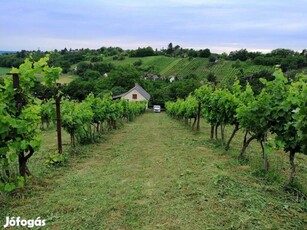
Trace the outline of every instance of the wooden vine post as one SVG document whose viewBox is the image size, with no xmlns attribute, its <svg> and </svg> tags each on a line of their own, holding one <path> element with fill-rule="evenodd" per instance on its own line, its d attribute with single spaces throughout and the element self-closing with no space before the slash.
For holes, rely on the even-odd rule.
<svg viewBox="0 0 307 230">
<path fill-rule="evenodd" d="M 13 78 L 13 88 L 17 91 L 14 96 L 15 98 L 17 111 L 16 113 L 17 117 L 20 113 L 20 109 L 21 111 L 23 104 L 22 106 L 22 101 L 20 93 L 18 92 L 19 88 L 19 75 L 18 73 L 14 73 L 12 74 Z"/>
<path fill-rule="evenodd" d="M 198 102 L 197 117 L 197 122 L 196 131 L 200 131 L 200 125 L 201 111 L 201 103 L 199 100 Z"/>
<path fill-rule="evenodd" d="M 61 124 L 61 112 L 60 108 L 61 96 L 59 93 L 59 89 L 61 85 L 60 83 L 57 83 L 57 86 L 55 92 L 55 97 L 56 111 L 57 129 L 57 137 L 58 151 L 61 155 L 62 153 L 62 143 Z"/>
</svg>

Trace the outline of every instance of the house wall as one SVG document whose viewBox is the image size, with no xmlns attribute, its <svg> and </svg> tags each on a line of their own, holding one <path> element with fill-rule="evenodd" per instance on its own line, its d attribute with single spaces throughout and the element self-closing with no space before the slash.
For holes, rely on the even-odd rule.
<svg viewBox="0 0 307 230">
<path fill-rule="evenodd" d="M 130 101 L 143 101 L 147 99 L 143 97 L 138 91 L 134 90 L 132 91 L 126 95 L 125 94 L 124 98 L 129 100 Z M 137 94 L 137 99 L 133 99 L 132 95 L 134 94 Z"/>
<path fill-rule="evenodd" d="M 123 97 L 124 98 L 130 101 L 143 101 L 147 99 L 143 97 L 137 90 L 134 90 L 132 91 Z M 133 94 L 137 94 L 137 99 L 133 99 L 133 95 L 132 97 Z M 148 107 L 148 101 L 147 103 L 147 109 Z"/>
</svg>

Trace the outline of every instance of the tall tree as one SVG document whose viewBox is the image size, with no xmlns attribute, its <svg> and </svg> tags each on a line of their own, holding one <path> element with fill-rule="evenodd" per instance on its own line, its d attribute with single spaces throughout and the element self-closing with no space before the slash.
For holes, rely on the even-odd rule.
<svg viewBox="0 0 307 230">
<path fill-rule="evenodd" d="M 166 54 L 171 55 L 174 53 L 173 44 L 171 43 L 170 42 L 166 51 Z"/>
</svg>

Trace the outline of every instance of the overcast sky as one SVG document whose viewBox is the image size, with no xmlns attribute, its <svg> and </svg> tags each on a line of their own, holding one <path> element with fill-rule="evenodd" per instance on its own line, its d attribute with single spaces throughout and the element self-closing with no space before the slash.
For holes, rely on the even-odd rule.
<svg viewBox="0 0 307 230">
<path fill-rule="evenodd" d="M 167 0 L 21 0 L 0 0 L 0 50 L 19 50 L 23 49 L 32 50 L 48 50 L 68 48 L 99 48 L 103 46 L 117 46 L 127 49 L 149 46 L 156 48 L 166 47 L 171 42 L 182 47 L 199 49 L 206 48 L 218 53 L 245 48 L 252 50 L 266 51 L 278 48 L 287 48 L 299 51 L 307 47 L 307 0 Z"/>
</svg>

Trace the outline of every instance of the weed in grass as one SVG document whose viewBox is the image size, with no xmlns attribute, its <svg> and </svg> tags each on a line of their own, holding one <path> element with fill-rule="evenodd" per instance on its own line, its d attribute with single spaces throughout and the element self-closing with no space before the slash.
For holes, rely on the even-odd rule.
<svg viewBox="0 0 307 230">
<path fill-rule="evenodd" d="M 200 158 L 199 161 L 200 166 L 204 167 L 206 164 L 206 162 L 204 158 Z"/>
<path fill-rule="evenodd" d="M 45 163 L 47 167 L 57 167 L 62 166 L 68 163 L 68 159 L 69 159 L 68 155 L 65 153 L 61 154 L 57 151 L 53 151 L 53 152 L 48 153 Z"/>
<path fill-rule="evenodd" d="M 284 185 L 284 190 L 289 193 L 294 195 L 297 199 L 297 203 L 298 202 L 304 201 L 307 206 L 307 194 L 305 194 L 303 185 L 296 180 L 294 180 L 294 182 L 285 186 Z"/>
<path fill-rule="evenodd" d="M 238 161 L 239 164 L 242 165 L 247 165 L 250 161 L 250 159 L 246 157 L 242 157 L 244 158 L 239 158 Z"/>
</svg>

